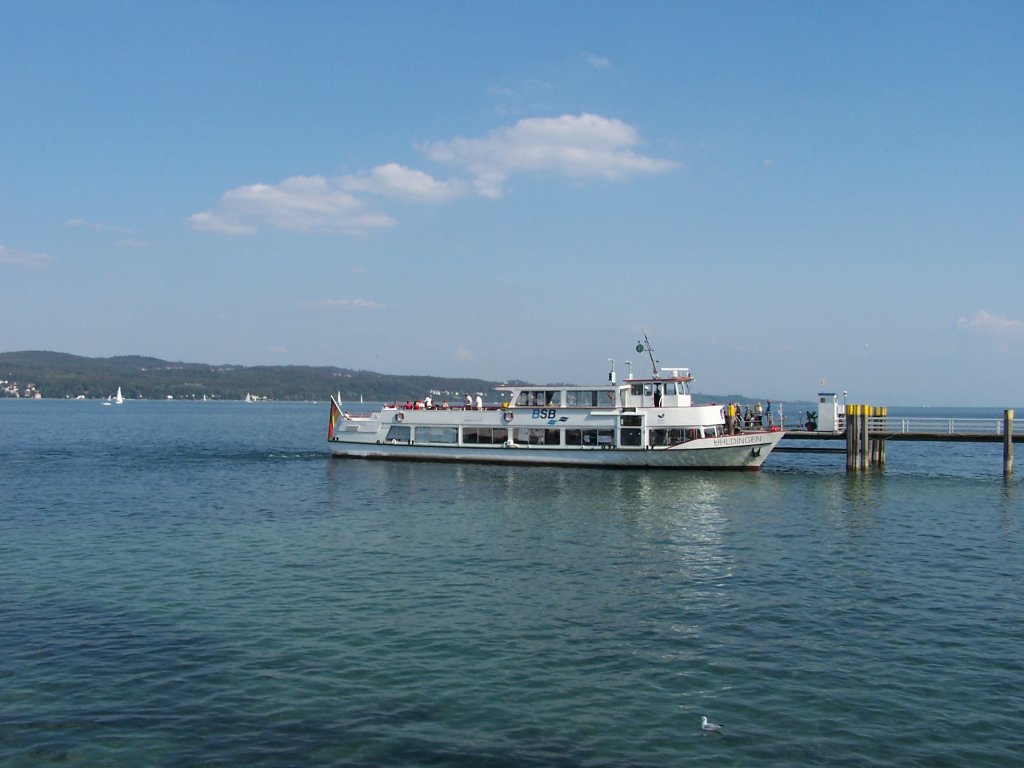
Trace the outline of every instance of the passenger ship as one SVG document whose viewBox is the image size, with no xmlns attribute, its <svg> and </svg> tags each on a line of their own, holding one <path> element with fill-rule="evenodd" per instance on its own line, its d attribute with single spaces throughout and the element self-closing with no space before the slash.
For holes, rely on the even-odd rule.
<svg viewBox="0 0 1024 768">
<path fill-rule="evenodd" d="M 497 386 L 501 405 L 479 405 L 437 406 L 428 399 L 404 405 L 386 404 L 374 413 L 352 415 L 345 411 L 338 399 L 332 397 L 328 433 L 329 449 L 338 457 L 600 467 L 696 469 L 758 469 L 784 435 L 778 429 L 740 431 L 738 419 L 726 418 L 726 408 L 720 405 L 693 405 L 689 386 L 693 379 L 687 368 L 657 368 L 651 355 L 653 372 L 649 378 L 631 378 L 617 384 L 614 363 L 606 384 L 591 386 L 547 385 Z"/>
</svg>

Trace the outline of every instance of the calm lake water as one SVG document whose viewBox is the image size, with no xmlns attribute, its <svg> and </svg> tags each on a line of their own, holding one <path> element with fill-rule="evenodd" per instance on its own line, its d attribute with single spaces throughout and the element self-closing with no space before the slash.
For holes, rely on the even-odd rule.
<svg viewBox="0 0 1024 768">
<path fill-rule="evenodd" d="M 1005 766 L 1021 763 L 1024 747 L 1024 469 L 1004 481 L 999 444 L 892 444 L 886 471 L 847 477 L 842 456 L 774 454 L 761 473 L 688 473 L 407 464 L 330 459 L 325 443 L 326 404 L 135 402 L 111 408 L 88 402 L 0 402 L 0 766 L 72 766 Z M 721 737 L 700 734 L 703 714 L 726 726 Z"/>
</svg>

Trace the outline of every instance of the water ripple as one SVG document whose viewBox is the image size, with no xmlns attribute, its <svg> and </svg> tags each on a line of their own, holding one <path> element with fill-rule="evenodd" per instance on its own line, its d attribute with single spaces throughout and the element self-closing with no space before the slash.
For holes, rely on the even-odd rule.
<svg viewBox="0 0 1024 768">
<path fill-rule="evenodd" d="M 317 445 L 323 414 L 301 409 L 225 409 L 211 418 L 197 406 L 173 423 L 155 406 L 138 423 L 91 414 L 73 417 L 105 428 L 75 430 L 90 450 L 73 449 L 51 422 L 11 431 L 0 470 L 6 501 L 0 513 L 0 764 L 7 766 L 369 766 L 1008 765 L 1018 760 L 1024 683 L 1024 562 L 1016 485 L 986 479 L 893 473 L 864 477 L 793 469 L 749 475 L 638 473 L 367 463 L 331 460 L 281 413 L 315 421 Z M 700 735 L 701 713 L 727 724 L 720 739 Z M 251 445 L 237 438 L 243 425 L 261 435 Z"/>
</svg>

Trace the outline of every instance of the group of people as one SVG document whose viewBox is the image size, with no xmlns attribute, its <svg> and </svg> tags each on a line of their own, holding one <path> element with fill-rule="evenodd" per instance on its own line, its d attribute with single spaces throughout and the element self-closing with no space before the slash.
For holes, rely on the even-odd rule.
<svg viewBox="0 0 1024 768">
<path fill-rule="evenodd" d="M 760 401 L 756 402 L 752 411 L 749 406 L 744 406 L 743 416 L 742 417 L 745 428 L 749 429 L 755 427 L 766 427 L 771 428 L 774 424 L 774 420 L 772 408 L 772 401 L 768 399 L 766 408 L 762 408 Z"/>
<path fill-rule="evenodd" d="M 768 399 L 767 407 L 763 407 L 760 401 L 756 402 L 752 408 L 748 405 L 730 404 L 729 412 L 735 415 L 735 428 L 750 429 L 771 429 L 774 425 L 773 403 Z"/>
<path fill-rule="evenodd" d="M 428 394 L 423 400 L 411 401 L 407 400 L 402 408 L 405 410 L 432 410 L 436 409 L 445 410 L 450 410 L 452 406 L 446 398 L 440 405 L 435 405 L 432 396 Z M 472 395 L 466 394 L 463 408 L 466 410 L 484 410 L 482 395 L 478 393 L 474 399 Z"/>
</svg>

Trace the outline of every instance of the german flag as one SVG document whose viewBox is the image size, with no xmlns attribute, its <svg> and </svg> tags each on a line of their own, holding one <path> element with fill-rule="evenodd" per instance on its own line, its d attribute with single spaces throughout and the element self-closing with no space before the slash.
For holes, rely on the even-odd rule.
<svg viewBox="0 0 1024 768">
<path fill-rule="evenodd" d="M 331 405 L 328 430 L 327 436 L 329 440 L 333 439 L 336 424 L 342 414 L 339 403 L 335 400 L 334 396 L 331 396 Z"/>
</svg>

